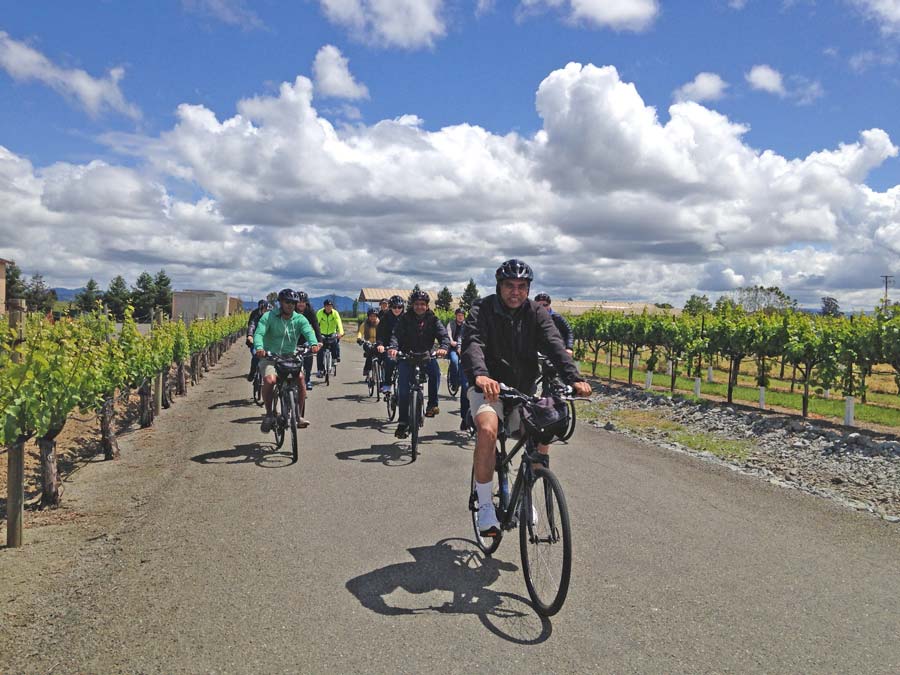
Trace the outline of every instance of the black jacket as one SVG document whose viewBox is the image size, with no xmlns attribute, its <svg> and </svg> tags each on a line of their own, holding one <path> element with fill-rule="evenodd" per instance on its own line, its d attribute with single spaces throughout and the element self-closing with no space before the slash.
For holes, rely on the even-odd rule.
<svg viewBox="0 0 900 675">
<path fill-rule="evenodd" d="M 449 338 L 445 328 L 432 310 L 428 310 L 419 317 L 412 311 L 408 311 L 401 315 L 394 329 L 390 344 L 391 349 L 398 349 L 405 352 L 421 352 L 430 351 L 434 346 L 436 340 L 441 348 L 449 351 L 450 345 Z"/>
<path fill-rule="evenodd" d="M 250 314 L 247 325 L 248 335 L 252 337 L 255 331 L 257 325 L 261 316 L 268 310 L 260 310 L 259 308 L 255 308 Z"/>
<path fill-rule="evenodd" d="M 474 386 L 476 376 L 484 375 L 526 393 L 532 393 L 539 374 L 538 352 L 546 355 L 557 368 L 562 379 L 568 384 L 583 380 L 571 357 L 567 354 L 562 338 L 550 315 L 544 307 L 527 299 L 517 311 L 512 312 L 500 302 L 499 296 L 493 294 L 482 299 L 471 308 L 464 326 L 462 352 L 462 366 L 470 385 Z"/>
<path fill-rule="evenodd" d="M 395 316 L 392 311 L 388 310 L 385 314 L 379 315 L 380 319 L 376 333 L 376 344 L 388 347 L 391 341 L 393 330 L 399 319 L 403 315 Z"/>
<path fill-rule="evenodd" d="M 562 338 L 566 348 L 570 350 L 574 348 L 574 333 L 567 319 L 562 315 L 551 310 L 550 313 L 553 320 Z"/>
<path fill-rule="evenodd" d="M 301 313 L 307 320 L 315 333 L 318 343 L 322 344 L 322 338 L 315 310 L 313 309 L 311 304 L 307 301 L 305 310 Z M 305 344 L 305 338 L 301 332 L 298 342 L 298 344 Z"/>
</svg>

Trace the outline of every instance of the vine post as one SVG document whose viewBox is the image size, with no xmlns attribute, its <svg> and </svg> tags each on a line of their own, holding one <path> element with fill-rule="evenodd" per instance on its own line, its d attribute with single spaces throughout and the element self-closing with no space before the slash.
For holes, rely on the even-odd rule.
<svg viewBox="0 0 900 675">
<path fill-rule="evenodd" d="M 24 451 L 25 441 L 24 437 L 20 436 L 12 440 L 8 453 L 7 527 L 7 547 L 12 548 L 22 547 L 22 537 L 24 510 Z M 23 299 L 10 299 L 10 326 L 16 336 L 11 356 L 13 363 L 21 363 L 22 356 L 18 346 L 24 342 L 24 331 L 26 304 Z"/>
<path fill-rule="evenodd" d="M 161 370 L 155 375 L 154 382 L 154 416 L 159 416 L 163 406 L 163 386 L 164 382 L 163 371 Z M 158 307 L 153 310 L 153 323 L 152 330 L 160 330 L 162 326 L 163 311 Z"/>
</svg>

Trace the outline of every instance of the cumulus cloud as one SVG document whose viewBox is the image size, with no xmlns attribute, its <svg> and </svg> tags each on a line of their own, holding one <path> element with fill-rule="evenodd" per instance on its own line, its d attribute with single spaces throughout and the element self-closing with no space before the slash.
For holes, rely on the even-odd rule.
<svg viewBox="0 0 900 675">
<path fill-rule="evenodd" d="M 565 11 L 569 20 L 576 23 L 582 23 L 596 27 L 612 28 L 617 30 L 642 31 L 650 27 L 660 12 L 658 0 L 522 0 L 521 7 L 526 14 L 548 8 L 561 9 Z"/>
<path fill-rule="evenodd" d="M 535 267 L 540 288 L 558 296 L 683 302 L 692 292 L 716 293 L 747 284 L 777 285 L 803 302 L 817 306 L 822 295 L 838 296 L 843 306 L 877 301 L 879 293 L 870 270 L 900 274 L 896 261 L 900 234 L 900 186 L 880 193 L 865 185 L 869 173 L 899 152 L 886 132 L 866 129 L 856 139 L 794 159 L 746 144 L 747 127 L 692 100 L 671 104 L 665 121 L 614 68 L 573 63 L 549 74 L 539 85 L 535 103 L 543 125 L 535 135 L 497 134 L 467 123 L 429 131 L 415 115 L 336 128 L 313 106 L 313 82 L 300 75 L 271 95 L 243 98 L 232 116 L 221 118 L 203 105 L 180 105 L 174 127 L 150 139 L 114 137 L 117 145 L 140 158 L 139 169 L 98 162 L 33 167 L 27 159 L 0 148 L 0 256 L 17 260 L 26 269 L 40 269 L 49 245 L 57 252 L 52 281 L 80 283 L 90 274 L 102 280 L 165 266 L 179 285 L 217 287 L 250 295 L 287 285 L 313 291 L 354 293 L 360 286 L 448 286 L 459 293 L 471 276 L 483 291 L 493 287 L 489 273 L 504 257 L 522 256 Z"/>
<path fill-rule="evenodd" d="M 683 85 L 676 90 L 673 95 L 676 101 L 681 101 L 692 100 L 698 102 L 720 100 L 724 95 L 726 90 L 729 85 L 717 74 L 709 72 L 701 72 L 690 82 Z"/>
<path fill-rule="evenodd" d="M 795 74 L 789 78 L 789 86 L 785 83 L 785 79 L 779 71 L 765 64 L 753 66 L 749 72 L 745 74 L 745 79 L 753 89 L 770 93 L 783 98 L 790 98 L 799 105 L 808 105 L 824 95 L 824 90 L 821 83 Z"/>
<path fill-rule="evenodd" d="M 354 39 L 387 47 L 398 47 L 408 49 L 415 49 L 432 46 L 436 40 L 444 36 L 447 31 L 443 17 L 444 0 L 318 0 L 323 12 L 330 21 L 345 28 Z"/>
<path fill-rule="evenodd" d="M 879 24 L 882 32 L 892 34 L 900 32 L 900 3 L 895 0 L 851 0 L 865 15 Z"/>
<path fill-rule="evenodd" d="M 783 83 L 783 79 L 780 72 L 767 65 L 763 64 L 753 66 L 749 72 L 745 75 L 745 78 L 752 88 L 785 97 L 787 93 Z"/>
<path fill-rule="evenodd" d="M 81 69 L 64 68 L 55 64 L 42 53 L 22 42 L 15 40 L 5 32 L 0 31 L 0 66 L 16 81 L 39 81 L 65 96 L 76 101 L 93 117 L 110 110 L 138 120 L 141 116 L 139 108 L 126 100 L 119 86 L 120 82 L 124 76 L 124 67 L 113 67 L 105 78 L 96 78 Z"/>
<path fill-rule="evenodd" d="M 332 45 L 324 45 L 317 53 L 313 65 L 313 70 L 316 91 L 323 96 L 350 99 L 365 99 L 370 96 L 366 85 L 357 82 L 350 73 L 348 59 L 344 57 L 339 49 Z"/>
</svg>

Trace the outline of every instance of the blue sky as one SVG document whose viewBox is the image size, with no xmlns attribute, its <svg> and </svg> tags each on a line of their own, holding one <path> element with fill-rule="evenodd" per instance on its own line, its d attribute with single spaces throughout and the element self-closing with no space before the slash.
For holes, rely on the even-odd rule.
<svg viewBox="0 0 900 675">
<path fill-rule="evenodd" d="M 0 2 L 0 141 L 10 170 L 0 173 L 0 198 L 21 216 L 0 226 L 0 253 L 62 285 L 165 267 L 182 286 L 213 285 L 247 295 L 290 283 L 319 293 L 398 284 L 461 287 L 471 275 L 485 285 L 496 262 L 512 255 L 531 256 L 546 288 L 569 296 L 682 301 L 694 291 L 715 297 L 738 284 L 775 284 L 811 306 L 824 294 L 835 295 L 848 308 L 876 303 L 880 274 L 897 272 L 899 160 L 897 156 L 900 7 L 871 0 L 804 1 L 528 0 L 518 3 L 423 0 L 325 0 L 296 3 L 207 0 L 127 2 Z M 63 233 L 79 233 L 66 244 L 72 263 L 49 269 L 39 249 Z M 315 112 L 296 127 L 273 110 L 307 97 Z M 183 104 L 208 112 L 225 131 L 185 123 Z M 330 88 L 312 64 L 329 44 L 325 67 L 344 87 Z M 258 167 L 282 152 L 299 163 L 289 171 Z M 505 238 L 493 246 L 465 246 L 506 228 L 524 239 Z M 214 152 L 209 148 L 233 132 L 226 120 L 253 122 Z M 734 169 L 737 186 L 719 185 L 721 161 Z M 267 112 L 239 114 L 240 102 L 256 97 Z M 272 243 L 289 240 L 308 253 L 271 252 Z M 318 134 L 324 121 L 336 138 L 307 143 L 296 139 Z M 479 166 L 466 167 L 474 149 L 495 147 Z M 217 255 L 206 251 L 192 262 L 189 252 L 219 239 Z M 683 114 L 671 125 L 670 106 L 680 97 Z M 703 72 L 707 79 L 675 94 Z M 864 143 L 861 132 L 881 131 Z M 562 75 L 573 61 L 583 68 Z"/>
</svg>

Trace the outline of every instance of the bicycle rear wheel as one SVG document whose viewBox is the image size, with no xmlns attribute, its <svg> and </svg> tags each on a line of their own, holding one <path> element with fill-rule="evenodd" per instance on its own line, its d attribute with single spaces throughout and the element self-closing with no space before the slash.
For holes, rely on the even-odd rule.
<svg viewBox="0 0 900 675">
<path fill-rule="evenodd" d="M 408 418 L 411 441 L 411 449 L 412 461 L 415 462 L 418 455 L 418 449 L 419 431 L 421 422 L 422 408 L 422 393 L 414 388 L 410 393 L 409 414 Z"/>
<path fill-rule="evenodd" d="M 258 370 L 254 377 L 253 384 L 252 383 L 253 399 L 258 406 L 262 406 L 264 402 L 262 397 L 261 388 L 261 383 L 260 378 Z"/>
<path fill-rule="evenodd" d="M 474 533 L 476 543 L 485 555 L 489 556 L 493 554 L 499 546 L 503 534 L 502 529 L 496 537 L 481 537 L 478 525 L 478 501 L 474 471 L 474 466 L 471 471 L 469 505 Z M 502 516 L 499 506 L 499 492 L 494 492 L 493 500 L 498 519 Z"/>
<path fill-rule="evenodd" d="M 373 359 L 371 373 L 374 383 L 374 387 L 376 394 L 376 401 L 380 401 L 381 397 L 382 375 L 381 367 L 380 363 L 377 359 Z"/>
<path fill-rule="evenodd" d="M 447 386 L 448 392 L 451 397 L 455 398 L 459 390 L 459 381 L 454 385 L 451 381 L 449 368 L 448 367 L 447 380 Z M 457 380 L 462 376 L 462 372 L 460 366 L 457 369 Z"/>
<path fill-rule="evenodd" d="M 391 388 L 391 391 L 385 395 L 385 400 L 388 416 L 388 421 L 394 421 L 397 411 L 397 395 L 396 378 L 394 378 Z"/>
<path fill-rule="evenodd" d="M 285 414 L 287 418 L 291 433 L 291 446 L 293 463 L 298 462 L 298 429 L 297 425 L 298 413 L 298 404 L 295 398 L 296 394 L 292 389 L 289 389 L 286 397 Z"/>
<path fill-rule="evenodd" d="M 276 390 L 273 395 L 272 404 L 272 413 L 275 418 L 275 422 L 273 428 L 275 439 L 276 449 L 280 449 L 284 443 L 285 431 L 284 421 L 281 409 L 281 394 L 280 390 Z"/>
<path fill-rule="evenodd" d="M 566 598 L 571 574 L 572 550 L 569 516 L 564 495 L 558 480 L 548 468 L 537 468 L 533 484 L 526 488 L 519 516 L 521 561 L 527 589 L 537 613 L 543 616 L 552 616 L 560 610 Z"/>
<path fill-rule="evenodd" d="M 560 439 L 564 441 L 569 440 L 573 435 L 576 425 L 576 410 L 574 401 L 568 401 L 567 403 L 569 410 L 569 425 L 565 433 Z"/>
<path fill-rule="evenodd" d="M 330 386 L 330 381 L 331 361 L 332 357 L 331 353 L 329 349 L 325 348 L 325 352 L 323 358 L 324 374 L 324 378 L 326 386 Z"/>
<path fill-rule="evenodd" d="M 375 378 L 373 374 L 371 368 L 370 371 L 366 378 L 367 387 L 368 391 L 368 396 L 371 397 L 375 394 L 376 387 L 375 382 Z"/>
</svg>

